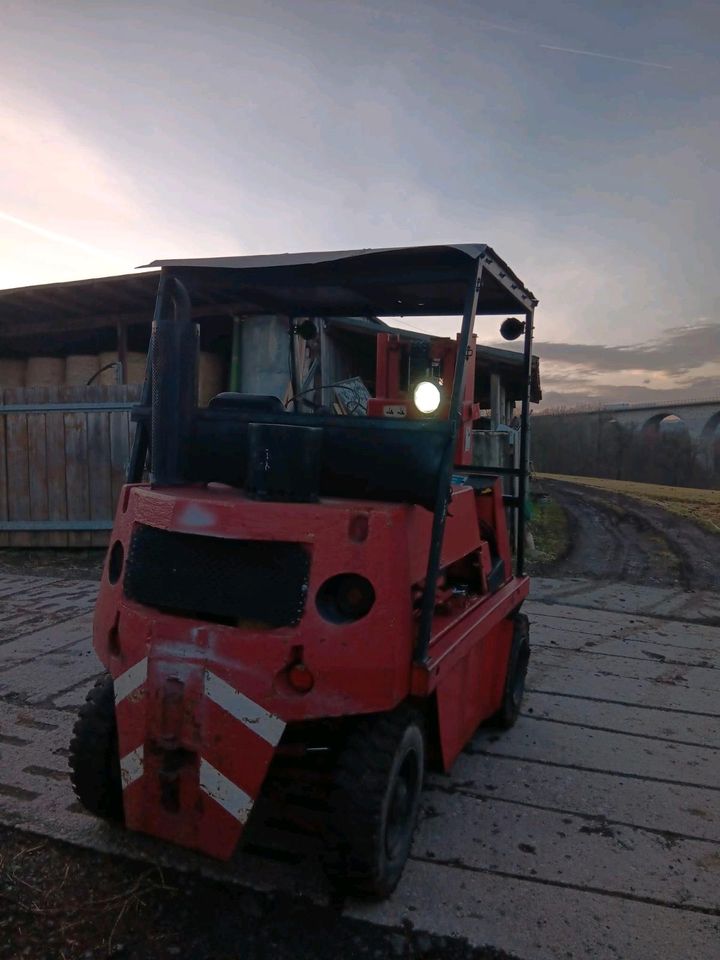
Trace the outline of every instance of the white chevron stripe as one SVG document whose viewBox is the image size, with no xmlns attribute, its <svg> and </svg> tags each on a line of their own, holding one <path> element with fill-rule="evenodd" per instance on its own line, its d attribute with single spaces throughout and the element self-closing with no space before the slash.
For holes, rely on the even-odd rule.
<svg viewBox="0 0 720 960">
<path fill-rule="evenodd" d="M 254 802 L 252 798 L 239 787 L 228 779 L 204 759 L 200 761 L 199 782 L 200 788 L 204 791 L 230 814 L 241 823 L 245 824 Z"/>
<path fill-rule="evenodd" d="M 142 744 L 139 747 L 125 755 L 120 761 L 122 787 L 125 789 L 142 776 L 144 771 L 144 748 Z"/>
<path fill-rule="evenodd" d="M 286 725 L 281 719 L 266 710 L 210 671 L 206 669 L 204 681 L 204 692 L 207 697 L 234 717 L 239 720 L 260 737 L 273 747 L 277 745 L 282 735 Z"/>
<path fill-rule="evenodd" d="M 114 687 L 115 703 L 118 704 L 143 684 L 144 684 L 147 678 L 148 668 L 148 659 L 144 658 L 114 680 Z"/>
</svg>

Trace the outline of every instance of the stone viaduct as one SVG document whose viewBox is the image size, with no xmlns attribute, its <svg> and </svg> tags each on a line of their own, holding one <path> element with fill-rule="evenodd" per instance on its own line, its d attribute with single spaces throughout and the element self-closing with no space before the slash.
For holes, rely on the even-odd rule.
<svg viewBox="0 0 720 960">
<path fill-rule="evenodd" d="M 653 432 L 658 430 L 662 422 L 669 417 L 676 417 L 682 421 L 692 439 L 713 443 L 720 424 L 720 397 L 713 400 L 701 400 L 669 403 L 635 404 L 610 404 L 598 411 L 602 416 L 616 421 L 619 425 L 629 427 L 645 432 Z"/>
<path fill-rule="evenodd" d="M 683 424 L 676 424 L 678 428 L 682 426 L 697 444 L 699 452 L 710 470 L 720 469 L 720 396 L 713 399 L 692 400 L 680 402 L 660 403 L 608 404 L 599 409 L 588 411 L 574 411 L 573 416 L 594 418 L 600 426 L 614 424 L 634 430 L 650 437 L 660 431 L 662 423 L 669 418 L 677 418 Z"/>
</svg>

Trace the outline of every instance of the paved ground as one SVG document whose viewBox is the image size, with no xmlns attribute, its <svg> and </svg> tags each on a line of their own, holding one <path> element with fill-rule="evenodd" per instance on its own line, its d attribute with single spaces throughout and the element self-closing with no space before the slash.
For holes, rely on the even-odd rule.
<svg viewBox="0 0 720 960">
<path fill-rule="evenodd" d="M 482 729 L 458 761 L 451 777 L 431 776 L 412 857 L 397 893 L 386 904 L 345 903 L 345 915 L 395 927 L 409 923 L 418 929 L 502 948 L 527 960 L 586 957 L 631 960 L 717 959 L 720 934 L 720 596 L 652 586 L 538 579 L 529 605 L 534 649 L 524 716 L 507 735 Z M 322 903 L 328 896 L 317 863 L 313 837 L 278 835 L 270 822 L 258 826 L 253 853 L 242 853 L 227 867 L 109 828 L 84 814 L 74 803 L 66 772 L 67 745 L 75 713 L 98 671 L 88 640 L 95 589 L 92 582 L 7 574 L 0 575 L 0 821 L 85 846 L 160 862 L 261 888 L 305 893 Z"/>
</svg>

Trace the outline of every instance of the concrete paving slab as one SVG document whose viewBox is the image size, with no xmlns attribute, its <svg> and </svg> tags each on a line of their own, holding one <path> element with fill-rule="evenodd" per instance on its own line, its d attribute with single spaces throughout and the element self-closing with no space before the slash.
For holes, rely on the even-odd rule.
<svg viewBox="0 0 720 960">
<path fill-rule="evenodd" d="M 637 707 L 608 702 L 587 701 L 581 698 L 533 692 L 526 694 L 524 712 L 526 718 L 533 721 L 563 723 L 583 728 L 602 730 L 658 741 L 667 741 L 685 746 L 720 749 L 720 724 L 716 718 L 666 711 L 660 708 Z"/>
<path fill-rule="evenodd" d="M 589 822 L 585 818 L 461 795 L 433 795 L 430 812 L 420 824 L 413 849 L 414 854 L 420 858 L 453 864 L 470 869 L 490 870 L 538 882 L 555 881 L 585 889 L 600 888 L 612 895 L 642 896 L 670 904 L 679 902 L 713 910 L 718 904 L 717 875 L 713 870 L 698 870 L 698 864 L 720 862 L 720 848 L 713 842 L 674 837 L 670 839 L 642 828 Z"/>
<path fill-rule="evenodd" d="M 513 952 L 525 960 L 587 956 L 597 960 L 716 959 L 720 919 L 717 885 L 720 874 L 720 710 L 715 671 L 701 664 L 718 664 L 720 628 L 709 624 L 714 601 L 669 591 L 664 595 L 577 581 L 537 581 L 528 609 L 537 646 L 533 654 L 525 712 L 515 729 L 501 736 L 489 728 L 479 731 L 449 775 L 430 774 L 412 859 L 396 894 L 384 904 L 347 903 L 344 913 L 393 926 L 401 923 Z M 76 711 L 99 669 L 89 647 L 94 583 L 0 576 L 0 821 L 92 848 L 165 864 L 265 890 L 281 890 L 324 901 L 329 895 L 319 867 L 317 837 L 289 837 L 273 824 L 272 801 L 259 808 L 248 849 L 238 852 L 230 864 L 221 864 L 103 824 L 81 811 L 72 794 L 67 773 L 67 748 Z M 681 611 L 681 621 L 651 615 L 652 609 Z M 624 614 L 626 604 L 643 613 Z"/>
<path fill-rule="evenodd" d="M 720 628 L 701 624 L 667 621 L 659 622 L 655 621 L 645 629 L 639 629 L 630 634 L 629 639 L 639 643 L 645 642 L 646 638 L 651 637 L 656 643 L 692 649 L 710 647 L 716 651 L 720 646 Z"/>
<path fill-rule="evenodd" d="M 545 645 L 535 651 L 534 660 L 540 670 L 544 671 L 549 667 L 562 666 L 570 670 L 588 669 L 600 676 L 634 680 L 643 683 L 670 683 L 687 685 L 695 691 L 710 691 L 716 693 L 720 691 L 720 671 L 711 666 L 701 666 L 673 659 L 660 661 L 652 658 L 634 656 L 623 653 L 615 654 L 596 649 L 588 650 L 563 650 Z"/>
<path fill-rule="evenodd" d="M 690 666 L 720 670 L 720 650 L 712 647 L 696 647 L 672 645 L 648 639 L 632 640 L 628 638 L 593 640 L 588 643 L 575 646 L 572 648 L 594 655 L 603 655 L 682 666 Z M 536 650 L 544 646 L 536 641 L 534 645 Z M 557 642 L 551 645 L 558 646 Z"/>
<path fill-rule="evenodd" d="M 490 871 L 474 871 L 443 864 L 415 860 L 410 863 L 393 898 L 382 904 L 355 903 L 346 909 L 347 915 L 389 925 L 401 922 L 423 926 L 445 936 L 465 937 L 473 944 L 498 946 L 526 960 L 665 960 L 716 960 L 720 921 L 716 916 L 628 897 L 609 896 L 600 889 L 578 890 L 569 886 L 513 877 Z"/>
<path fill-rule="evenodd" d="M 49 652 L 43 656 L 33 659 L 30 669 L 27 663 L 21 663 L 0 674 L 0 697 L 11 695 L 14 700 L 39 705 L 47 704 L 53 697 L 66 690 L 87 682 L 101 674 L 103 670 L 92 649 L 88 647 L 87 640 L 79 640 L 59 652 Z"/>
<path fill-rule="evenodd" d="M 8 599 L 17 601 L 25 593 L 36 586 L 38 578 L 34 577 L 29 578 L 23 575 L 3 573 L 0 577 L 0 600 Z"/>
<path fill-rule="evenodd" d="M 584 818 L 590 822 L 635 826 L 665 834 L 717 842 L 720 831 L 720 815 L 717 792 L 706 788 L 629 778 L 617 774 L 543 764 L 495 756 L 480 764 L 476 756 L 458 759 L 451 778 L 435 774 L 429 776 L 427 788 L 430 793 L 459 794 Z"/>
<path fill-rule="evenodd" d="M 88 649 L 92 631 L 92 618 L 90 614 L 85 614 L 79 617 L 71 618 L 58 624 L 44 625 L 38 630 L 8 640 L 0 646 L 0 673 L 6 672 L 9 668 L 18 664 L 26 663 L 52 652 L 61 651 L 81 641 Z"/>
<path fill-rule="evenodd" d="M 632 677 L 623 676 L 617 671 L 606 670 L 601 672 L 589 665 L 578 668 L 559 666 L 544 662 L 535 656 L 533 670 L 528 679 L 529 689 L 541 692 L 580 697 L 584 699 L 648 707 L 718 718 L 720 714 L 720 704 L 715 690 L 694 689 L 682 670 L 665 670 L 654 680 L 642 680 Z"/>
<path fill-rule="evenodd" d="M 466 750 L 472 755 L 489 756 L 497 755 L 544 764 L 554 764 L 581 769 L 610 772 L 628 777 L 685 783 L 720 790 L 720 751 L 712 748 L 694 747 L 648 739 L 641 740 L 623 734 L 589 728 L 583 729 L 550 720 L 544 723 L 521 723 L 503 735 L 491 734 L 478 735 Z"/>
<path fill-rule="evenodd" d="M 720 627 L 720 595 L 707 591 L 686 592 L 681 589 L 626 583 L 609 583 L 605 581 L 573 581 L 572 588 L 562 587 L 570 581 L 547 579 L 535 579 L 530 602 L 540 601 L 550 605 L 565 602 L 587 609 L 596 609 L 608 613 L 619 613 L 632 616 L 643 615 L 682 621 L 708 622 Z"/>
<path fill-rule="evenodd" d="M 645 628 L 656 622 L 649 618 L 636 615 L 630 616 L 612 611 L 605 611 L 600 618 L 593 608 L 576 607 L 567 602 L 550 603 L 538 601 L 527 601 L 523 608 L 531 618 L 555 626 L 559 632 L 575 631 L 602 636 L 622 636 L 623 632 L 637 628 Z"/>
<path fill-rule="evenodd" d="M 648 645 L 666 657 L 683 657 L 683 651 L 705 658 L 709 662 L 720 666 L 720 629 L 696 624 L 668 624 L 664 621 L 638 621 L 601 632 L 593 628 L 594 624 L 582 623 L 583 629 L 577 629 L 578 621 L 559 617 L 551 617 L 532 611 L 533 645 L 547 644 L 570 649 L 619 649 L 608 645 L 622 643 L 627 645 L 627 653 L 633 653 L 633 647 L 641 648 Z"/>
</svg>

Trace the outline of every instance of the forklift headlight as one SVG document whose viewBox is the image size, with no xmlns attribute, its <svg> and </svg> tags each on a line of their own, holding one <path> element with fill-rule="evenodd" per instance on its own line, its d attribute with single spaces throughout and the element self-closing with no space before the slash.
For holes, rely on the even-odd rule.
<svg viewBox="0 0 720 960">
<path fill-rule="evenodd" d="M 413 397 L 414 403 L 419 412 L 423 414 L 431 414 L 437 411 L 441 402 L 441 392 L 437 385 L 431 381 L 422 381 L 415 386 Z"/>
</svg>

